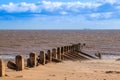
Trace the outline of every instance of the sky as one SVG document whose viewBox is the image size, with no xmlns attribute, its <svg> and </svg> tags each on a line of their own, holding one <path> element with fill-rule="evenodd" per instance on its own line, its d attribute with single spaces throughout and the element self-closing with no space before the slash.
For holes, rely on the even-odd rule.
<svg viewBox="0 0 120 80">
<path fill-rule="evenodd" d="M 17 29 L 37 29 L 35 30 L 42 29 L 120 29 L 120 0 L 0 0 L 0 30 Z"/>
</svg>

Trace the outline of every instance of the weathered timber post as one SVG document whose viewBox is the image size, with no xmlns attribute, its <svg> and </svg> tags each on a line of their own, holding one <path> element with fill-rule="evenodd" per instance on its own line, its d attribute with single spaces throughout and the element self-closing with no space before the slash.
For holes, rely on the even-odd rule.
<svg viewBox="0 0 120 80">
<path fill-rule="evenodd" d="M 99 58 L 100 60 L 102 57 L 100 52 L 96 52 L 98 53 L 95 53 L 95 56 Z"/>
<path fill-rule="evenodd" d="M 27 67 L 32 67 L 31 64 L 30 58 L 28 58 L 27 61 Z"/>
<path fill-rule="evenodd" d="M 64 59 L 64 47 L 61 47 L 61 59 Z"/>
<path fill-rule="evenodd" d="M 76 43 L 74 46 L 76 52 L 77 48 Z"/>
<path fill-rule="evenodd" d="M 61 60 L 61 51 L 59 47 L 58 46 L 57 51 L 58 59 Z"/>
<path fill-rule="evenodd" d="M 74 53 L 76 50 L 76 44 L 74 44 Z"/>
<path fill-rule="evenodd" d="M 11 69 L 16 70 L 17 67 L 15 62 L 9 61 L 7 63 L 7 67 Z"/>
<path fill-rule="evenodd" d="M 76 44 L 74 44 L 74 53 L 76 50 Z"/>
<path fill-rule="evenodd" d="M 80 45 L 76 44 L 76 50 L 79 51 L 79 46 Z"/>
<path fill-rule="evenodd" d="M 41 64 L 45 65 L 46 61 L 46 57 L 44 51 L 40 51 L 40 56 Z"/>
<path fill-rule="evenodd" d="M 73 44 L 73 52 L 75 52 L 75 44 Z"/>
<path fill-rule="evenodd" d="M 71 51 L 74 52 L 74 46 L 72 44 L 71 49 Z"/>
<path fill-rule="evenodd" d="M 17 66 L 16 70 L 18 71 L 22 71 L 24 68 L 24 59 L 21 55 L 17 55 L 16 58 L 16 68 Z"/>
<path fill-rule="evenodd" d="M 53 58 L 57 59 L 57 51 L 54 47 L 52 50 L 52 54 Z"/>
<path fill-rule="evenodd" d="M 84 43 L 82 44 L 81 45 L 81 49 L 82 49 L 87 45 Z"/>
<path fill-rule="evenodd" d="M 101 59 L 102 58 L 101 53 L 98 53 L 99 59 Z"/>
<path fill-rule="evenodd" d="M 63 48 L 64 54 L 66 54 L 67 48 L 67 46 L 64 46 L 64 50 Z"/>
<path fill-rule="evenodd" d="M 67 54 L 67 46 L 65 46 L 65 50 L 64 48 L 65 51 L 65 54 Z"/>
<path fill-rule="evenodd" d="M 63 53 L 65 56 L 66 52 L 66 48 L 68 47 L 64 46 L 63 49 Z M 64 57 L 63 59 L 65 59 Z"/>
<path fill-rule="evenodd" d="M 83 49 L 86 45 L 86 43 L 83 43 Z"/>
<path fill-rule="evenodd" d="M 81 51 L 81 47 L 80 49 L 81 43 L 78 43 L 78 51 Z"/>
<path fill-rule="evenodd" d="M 48 57 L 49 62 L 52 62 L 52 54 L 50 50 L 47 51 Z"/>
<path fill-rule="evenodd" d="M 70 52 L 72 52 L 72 44 L 70 47 Z"/>
<path fill-rule="evenodd" d="M 66 53 L 68 53 L 68 46 L 66 46 Z"/>
<path fill-rule="evenodd" d="M 29 54 L 29 59 L 27 59 L 27 66 L 30 67 L 35 67 L 37 65 L 36 54 L 33 52 Z"/>
<path fill-rule="evenodd" d="M 78 48 L 76 43 L 75 46 L 75 51 L 78 51 Z"/>
<path fill-rule="evenodd" d="M 6 76 L 5 75 L 5 63 L 1 58 L 0 60 L 0 77 Z"/>
<path fill-rule="evenodd" d="M 70 52 L 70 46 L 68 46 L 68 52 Z"/>
</svg>

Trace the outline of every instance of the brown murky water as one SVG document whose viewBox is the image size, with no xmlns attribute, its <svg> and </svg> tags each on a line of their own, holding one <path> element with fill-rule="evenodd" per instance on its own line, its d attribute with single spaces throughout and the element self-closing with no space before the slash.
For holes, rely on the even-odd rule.
<svg viewBox="0 0 120 80">
<path fill-rule="evenodd" d="M 99 52 L 103 53 L 116 54 L 120 54 L 120 30 L 8 30 L 2 31 L 1 29 L 0 34 L 0 54 L 17 54 L 15 53 L 27 54 L 32 51 L 39 53 L 40 50 L 44 50 L 51 49 L 54 47 L 56 47 L 66 45 L 73 43 L 86 43 L 87 45 L 85 49 L 86 50 L 90 52 L 90 53 L 94 53 L 99 51 Z"/>
</svg>

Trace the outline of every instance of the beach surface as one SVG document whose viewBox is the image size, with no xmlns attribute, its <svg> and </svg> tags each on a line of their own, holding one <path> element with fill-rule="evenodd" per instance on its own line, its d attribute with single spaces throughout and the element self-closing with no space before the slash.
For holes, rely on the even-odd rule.
<svg viewBox="0 0 120 80">
<path fill-rule="evenodd" d="M 37 67 L 33 68 L 25 68 L 25 70 L 17 72 L 18 71 L 9 70 L 11 69 L 6 69 L 6 76 L 1 78 L 0 79 L 1 80 L 120 80 L 120 63 L 119 61 L 111 60 L 93 60 L 89 61 L 66 61 L 59 63 L 49 63 L 43 66 L 44 65 L 41 65 Z"/>
</svg>

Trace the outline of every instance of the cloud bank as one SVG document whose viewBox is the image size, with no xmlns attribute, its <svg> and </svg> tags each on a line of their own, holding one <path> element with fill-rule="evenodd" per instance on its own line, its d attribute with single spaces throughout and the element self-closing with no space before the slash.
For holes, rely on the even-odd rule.
<svg viewBox="0 0 120 80">
<path fill-rule="evenodd" d="M 79 1 L 71 2 L 59 2 L 45 1 L 41 1 L 37 3 L 25 3 L 27 2 L 15 3 L 11 2 L 8 4 L 1 4 L 0 7 L 0 16 L 6 17 L 7 16 L 16 17 L 20 17 L 24 15 L 25 16 L 32 16 L 41 15 L 56 16 L 73 15 L 80 15 L 85 17 L 86 19 L 91 20 L 96 20 L 116 18 L 119 19 L 120 17 L 120 2 L 116 0 L 98 0 L 95 2 L 84 2 L 84 3 Z"/>
</svg>

